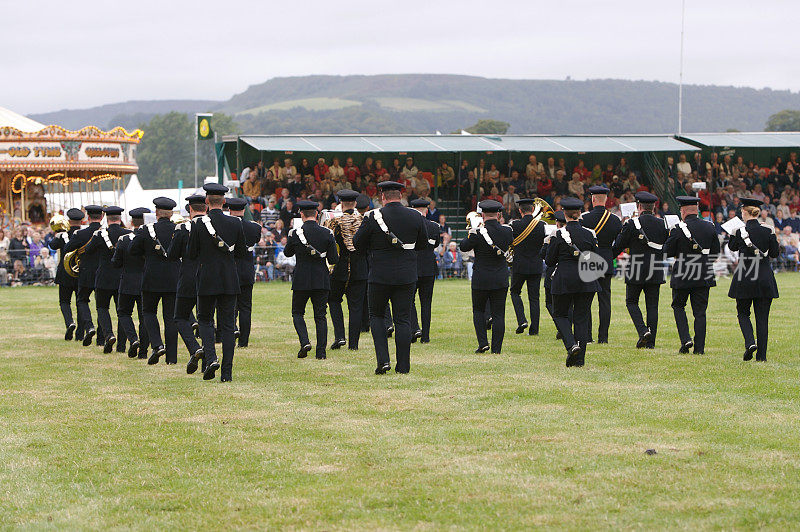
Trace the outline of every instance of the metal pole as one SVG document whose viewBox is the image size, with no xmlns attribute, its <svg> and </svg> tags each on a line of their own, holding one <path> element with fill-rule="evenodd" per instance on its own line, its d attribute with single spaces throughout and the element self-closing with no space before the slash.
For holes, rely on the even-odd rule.
<svg viewBox="0 0 800 532">
<path fill-rule="evenodd" d="M 680 59 L 679 82 L 678 107 L 678 125 L 677 129 L 678 135 L 682 135 L 682 95 L 683 89 L 682 85 L 683 79 L 684 49 L 684 37 L 685 15 L 685 0 L 682 0 L 681 21 L 680 50 Z"/>
</svg>

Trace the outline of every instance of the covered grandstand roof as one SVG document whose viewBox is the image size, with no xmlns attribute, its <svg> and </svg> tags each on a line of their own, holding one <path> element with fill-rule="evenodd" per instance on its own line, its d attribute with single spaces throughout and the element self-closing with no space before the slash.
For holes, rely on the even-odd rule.
<svg viewBox="0 0 800 532">
<path fill-rule="evenodd" d="M 677 138 L 696 144 L 710 147 L 753 148 L 769 148 L 800 147 L 800 132 L 738 132 L 734 133 L 707 133 L 685 134 Z"/>
<path fill-rule="evenodd" d="M 38 122 L 27 117 L 14 112 L 4 107 L 0 107 L 0 127 L 8 127 L 16 129 L 20 131 L 29 133 L 38 132 L 46 126 Z"/>
<path fill-rule="evenodd" d="M 323 152 L 371 153 L 380 152 L 471 152 L 502 151 L 599 153 L 677 151 L 689 151 L 699 149 L 668 135 L 620 135 L 616 136 L 584 135 L 551 136 L 541 135 L 504 135 L 500 136 L 484 135 L 246 135 L 238 137 L 241 141 L 260 151 Z"/>
</svg>

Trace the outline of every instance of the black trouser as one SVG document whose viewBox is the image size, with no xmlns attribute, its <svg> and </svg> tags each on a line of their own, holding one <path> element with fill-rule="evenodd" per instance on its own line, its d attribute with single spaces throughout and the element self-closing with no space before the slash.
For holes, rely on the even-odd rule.
<svg viewBox="0 0 800 532">
<path fill-rule="evenodd" d="M 148 333 L 150 343 L 154 350 L 163 345 L 166 349 L 166 363 L 177 363 L 177 343 L 178 331 L 174 321 L 176 292 L 158 292 L 142 291 L 143 316 Z M 161 331 L 157 317 L 158 303 L 161 302 L 162 314 L 162 319 L 164 323 L 164 341 L 162 341 Z"/>
<path fill-rule="evenodd" d="M 347 296 L 348 315 L 348 349 L 358 349 L 360 334 L 363 324 L 364 304 L 366 285 L 366 280 L 352 281 L 331 280 L 331 288 L 328 300 L 328 304 L 330 308 L 331 321 L 334 329 L 334 338 L 337 340 L 345 338 L 345 329 L 342 305 L 343 298 Z"/>
<path fill-rule="evenodd" d="M 65 324 L 67 327 L 74 322 L 71 306 L 72 296 L 75 294 L 77 304 L 78 288 L 74 285 L 59 284 L 59 305 Z M 76 332 L 83 331 L 83 324 L 80 319 L 76 325 Z"/>
<path fill-rule="evenodd" d="M 126 340 L 126 335 L 122 327 L 118 309 L 119 299 L 117 290 L 97 289 L 95 292 L 96 306 L 99 328 L 104 332 L 105 338 L 114 336 L 114 330 L 111 319 L 110 312 L 110 306 L 112 298 L 114 302 L 114 307 L 118 317 L 117 329 L 118 333 L 116 337 L 117 341 L 117 350 L 119 351 L 120 347 L 124 347 Z"/>
<path fill-rule="evenodd" d="M 370 327 L 369 299 L 368 292 L 368 286 L 367 281 L 363 281 L 365 282 L 365 287 L 363 297 L 362 313 L 361 326 L 361 330 L 364 332 L 368 331 Z"/>
<path fill-rule="evenodd" d="M 529 323 L 529 334 L 538 334 L 540 317 L 540 305 L 539 303 L 541 274 L 521 274 L 515 273 L 511 275 L 510 291 L 510 295 L 515 312 L 518 326 L 527 322 L 524 305 L 521 295 L 523 285 L 527 282 L 527 290 L 531 319 Z"/>
<path fill-rule="evenodd" d="M 508 289 L 504 287 L 499 289 L 487 290 L 472 289 L 472 302 L 473 322 L 479 347 L 488 345 L 486 326 L 487 314 L 487 303 L 492 320 L 492 330 L 491 353 L 501 353 L 505 329 L 505 306 Z"/>
<path fill-rule="evenodd" d="M 658 322 L 658 309 L 660 290 L 660 284 L 626 284 L 626 306 L 637 332 L 640 338 L 649 328 L 651 335 L 647 347 L 654 347 L 656 338 Z M 644 291 L 646 312 L 646 325 L 639 305 L 640 294 Z"/>
<path fill-rule="evenodd" d="M 216 295 L 197 296 L 197 315 L 204 354 L 203 369 L 217 359 L 215 344 L 214 314 L 216 309 L 218 314 L 217 319 L 222 341 L 221 379 L 226 380 L 232 379 L 232 364 L 235 348 L 235 339 L 234 335 L 236 294 L 222 294 Z"/>
<path fill-rule="evenodd" d="M 177 296 L 175 300 L 174 311 L 174 319 L 176 327 L 190 355 L 193 355 L 201 348 L 194 334 L 192 327 L 196 320 L 192 312 L 197 302 L 197 297 L 187 297 Z"/>
<path fill-rule="evenodd" d="M 608 276 L 604 276 L 598 279 L 601 289 L 597 294 L 598 302 L 599 320 L 598 335 L 597 339 L 599 343 L 607 343 L 611 317 L 611 283 L 612 277 Z M 589 329 L 589 338 L 592 338 L 592 317 L 590 308 L 589 321 L 588 325 Z"/>
<path fill-rule="evenodd" d="M 238 316 L 239 346 L 244 347 L 248 345 L 251 328 L 252 304 L 252 298 L 253 284 L 240 285 L 240 292 L 237 296 L 236 303 L 236 309 Z"/>
<path fill-rule="evenodd" d="M 690 335 L 688 321 L 685 309 L 688 300 L 690 299 L 694 321 L 694 351 L 698 353 L 703 353 L 704 351 L 706 332 L 706 314 L 709 298 L 709 287 L 697 287 L 689 289 L 673 289 L 673 295 L 672 306 L 674 313 L 675 320 L 681 344 L 685 344 L 693 339 Z"/>
<path fill-rule="evenodd" d="M 420 312 L 419 323 L 417 317 L 417 312 L 415 300 L 416 298 L 412 296 L 411 322 L 412 332 L 421 330 L 421 340 L 425 342 L 430 341 L 430 329 L 432 310 L 432 301 L 434 288 L 435 276 L 425 276 L 418 278 L 415 290 L 419 292 L 420 308 Z"/>
<path fill-rule="evenodd" d="M 553 294 L 553 305 L 554 321 L 558 330 L 561 334 L 566 349 L 568 350 L 577 343 L 580 347 L 585 349 L 589 338 L 589 319 L 591 311 L 591 305 L 594 294 L 593 292 L 578 292 L 580 293 Z"/>
<path fill-rule="evenodd" d="M 316 355 L 324 355 L 326 351 L 327 335 L 327 323 L 326 314 L 329 294 L 329 290 L 318 290 L 293 290 L 292 297 L 292 320 L 300 342 L 301 347 L 310 344 L 308 333 L 304 317 L 306 305 L 310 299 L 312 303 L 316 333 Z"/>
<path fill-rule="evenodd" d="M 89 304 L 90 297 L 94 289 L 93 287 L 81 286 L 77 289 L 76 306 L 78 320 L 84 331 L 89 331 L 90 329 L 94 329 L 94 325 Z"/>
<path fill-rule="evenodd" d="M 369 283 L 369 301 L 370 323 L 376 354 L 378 368 L 390 363 L 385 315 L 387 304 L 391 302 L 395 330 L 394 335 L 396 350 L 396 373 L 408 373 L 410 369 L 411 328 L 410 321 L 411 304 L 414 296 L 416 283 L 393 285 L 374 283 Z"/>
<path fill-rule="evenodd" d="M 124 294 L 119 294 L 118 307 L 117 311 L 121 329 L 123 330 L 128 341 L 132 343 L 136 341 L 140 341 L 140 347 L 145 348 L 149 343 L 149 337 L 143 316 L 142 299 L 140 295 Z M 137 336 L 136 328 L 132 319 L 132 315 L 134 304 L 136 304 L 139 324 L 139 335 Z"/>
<path fill-rule="evenodd" d="M 743 335 L 746 349 L 753 345 L 757 345 L 756 360 L 762 361 L 766 361 L 766 356 L 768 341 L 769 315 L 772 299 L 770 298 L 755 298 L 753 299 L 736 299 L 738 321 Z M 750 318 L 750 310 L 751 304 L 754 311 L 756 323 L 756 330 L 757 342 L 754 337 L 753 328 Z"/>
</svg>

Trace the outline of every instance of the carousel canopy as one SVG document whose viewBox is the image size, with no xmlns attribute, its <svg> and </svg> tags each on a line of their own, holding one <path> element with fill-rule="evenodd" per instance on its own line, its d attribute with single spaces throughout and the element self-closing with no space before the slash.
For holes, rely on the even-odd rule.
<svg viewBox="0 0 800 532">
<path fill-rule="evenodd" d="M 44 128 L 45 125 L 29 118 L 14 112 L 4 107 L 0 107 L 0 128 L 7 127 L 13 128 L 25 132 L 37 132 Z"/>
</svg>

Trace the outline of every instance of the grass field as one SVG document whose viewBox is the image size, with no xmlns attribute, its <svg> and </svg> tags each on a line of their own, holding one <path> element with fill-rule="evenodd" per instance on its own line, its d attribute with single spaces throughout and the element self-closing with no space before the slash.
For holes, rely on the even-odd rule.
<svg viewBox="0 0 800 532">
<path fill-rule="evenodd" d="M 85 529 L 110 528 L 159 529 L 526 529 L 536 526 L 566 529 L 797 529 L 800 525 L 800 362 L 798 358 L 799 275 L 783 274 L 778 280 L 782 296 L 773 306 L 769 363 L 741 362 L 742 342 L 725 280 L 712 293 L 706 356 L 679 355 L 668 289 L 662 290 L 660 336 L 656 351 L 635 351 L 635 334 L 623 304 L 623 285 L 615 282 L 611 345 L 590 345 L 585 369 L 565 369 L 563 346 L 554 339 L 554 327 L 544 311 L 540 337 L 514 336 L 511 306 L 506 314 L 509 329 L 502 355 L 475 355 L 468 284 L 458 281 L 436 283 L 432 344 L 412 347 L 412 374 L 375 376 L 371 338 L 364 339 L 360 352 L 334 351 L 326 361 L 296 359 L 297 343 L 291 324 L 288 285 L 256 286 L 252 346 L 236 353 L 233 383 L 205 382 L 184 372 L 185 352 L 178 366 L 146 366 L 145 362 L 64 341 L 55 288 L 0 289 L 0 527 Z"/>
</svg>

